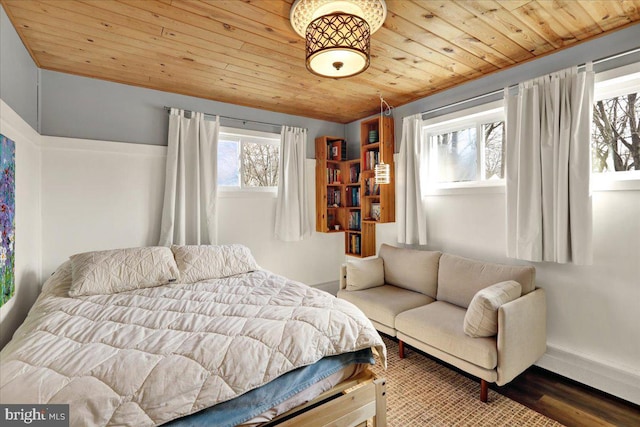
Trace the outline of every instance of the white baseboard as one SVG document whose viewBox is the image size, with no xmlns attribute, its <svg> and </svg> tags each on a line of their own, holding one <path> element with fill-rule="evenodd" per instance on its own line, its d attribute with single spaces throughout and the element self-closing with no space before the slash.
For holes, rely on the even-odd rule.
<svg viewBox="0 0 640 427">
<path fill-rule="evenodd" d="M 335 296 L 337 294 L 339 287 L 339 281 L 330 281 L 332 282 L 328 282 L 312 285 L 311 286 L 317 289 L 319 289 L 329 293 Z"/>
<path fill-rule="evenodd" d="M 636 404 L 640 405 L 640 374 L 611 366 L 595 360 L 587 358 L 553 346 L 548 345 L 546 352 L 536 364 L 538 366 L 553 372 Z"/>
</svg>

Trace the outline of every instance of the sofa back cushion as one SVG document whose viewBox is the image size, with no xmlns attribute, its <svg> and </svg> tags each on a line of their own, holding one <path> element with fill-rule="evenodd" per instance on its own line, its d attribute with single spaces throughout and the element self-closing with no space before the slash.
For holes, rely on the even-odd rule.
<svg viewBox="0 0 640 427">
<path fill-rule="evenodd" d="M 378 258 L 374 258 L 372 259 L 368 259 L 349 261 L 346 266 L 347 271 L 346 286 L 346 291 L 354 291 L 363 290 L 384 285 L 384 264 L 382 259 Z"/>
<path fill-rule="evenodd" d="M 473 260 L 449 254 L 443 254 L 440 260 L 439 267 L 437 300 L 445 301 L 467 309 L 474 296 L 479 290 L 500 282 L 511 280 L 518 282 L 522 288 L 522 296 L 535 289 L 535 268 L 531 266 L 520 266 L 497 264 Z"/>
<path fill-rule="evenodd" d="M 379 256 L 384 262 L 384 273 L 385 283 L 410 290 L 418 292 L 436 299 L 438 283 L 438 264 L 442 253 L 437 251 L 424 251 L 394 247 L 384 244 L 380 247 Z"/>
</svg>

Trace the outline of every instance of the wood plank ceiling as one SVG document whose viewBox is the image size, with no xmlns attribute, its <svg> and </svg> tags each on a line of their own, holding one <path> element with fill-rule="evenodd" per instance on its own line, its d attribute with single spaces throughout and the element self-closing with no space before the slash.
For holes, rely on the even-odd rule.
<svg viewBox="0 0 640 427">
<path fill-rule="evenodd" d="M 387 0 L 388 14 L 383 27 L 371 37 L 371 67 L 360 75 L 340 80 L 317 77 L 306 70 L 304 63 L 304 41 L 291 28 L 289 21 L 290 0 L 0 0 L 35 62 L 42 68 L 258 108 L 343 123 L 357 120 L 379 111 L 378 94 L 382 94 L 391 105 L 398 106 L 451 87 L 634 24 L 640 22 L 640 0 L 455 0 Z"/>
</svg>

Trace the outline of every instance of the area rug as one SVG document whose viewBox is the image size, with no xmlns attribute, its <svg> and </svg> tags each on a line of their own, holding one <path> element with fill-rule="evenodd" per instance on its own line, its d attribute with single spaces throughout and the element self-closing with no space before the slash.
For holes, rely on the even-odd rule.
<svg viewBox="0 0 640 427">
<path fill-rule="evenodd" d="M 479 383 L 411 349 L 405 350 L 405 359 L 399 359 L 397 343 L 383 336 L 388 352 L 388 370 L 384 371 L 378 363 L 373 369 L 377 376 L 387 379 L 387 423 L 389 427 L 430 426 L 536 426 L 562 426 L 562 425 L 490 389 L 487 403 L 482 403 L 479 399 L 480 387 Z"/>
</svg>

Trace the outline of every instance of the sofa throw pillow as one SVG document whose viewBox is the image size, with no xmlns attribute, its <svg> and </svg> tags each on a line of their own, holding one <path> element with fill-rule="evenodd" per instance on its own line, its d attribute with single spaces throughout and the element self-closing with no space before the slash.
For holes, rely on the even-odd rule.
<svg viewBox="0 0 640 427">
<path fill-rule="evenodd" d="M 247 246 L 237 244 L 229 245 L 174 245 L 171 247 L 180 273 L 180 281 L 183 283 L 194 283 L 203 280 L 221 278 L 254 271 L 260 269 Z"/>
<path fill-rule="evenodd" d="M 384 285 L 384 261 L 380 258 L 373 259 L 357 260 L 347 262 L 347 268 L 346 291 L 357 291 Z"/>
<path fill-rule="evenodd" d="M 71 297 L 91 295 L 116 293 L 141 288 L 154 287 L 176 281 L 180 276 L 171 250 L 166 247 L 141 247 L 139 248 L 131 248 L 89 252 L 77 254 L 70 257 L 72 282 L 69 291 Z"/>
<path fill-rule="evenodd" d="M 498 331 L 498 310 L 500 306 L 516 299 L 520 297 L 522 289 L 520 283 L 513 281 L 501 282 L 480 290 L 474 296 L 466 312 L 464 319 L 464 332 L 471 337 L 488 337 L 496 335 Z"/>
</svg>

